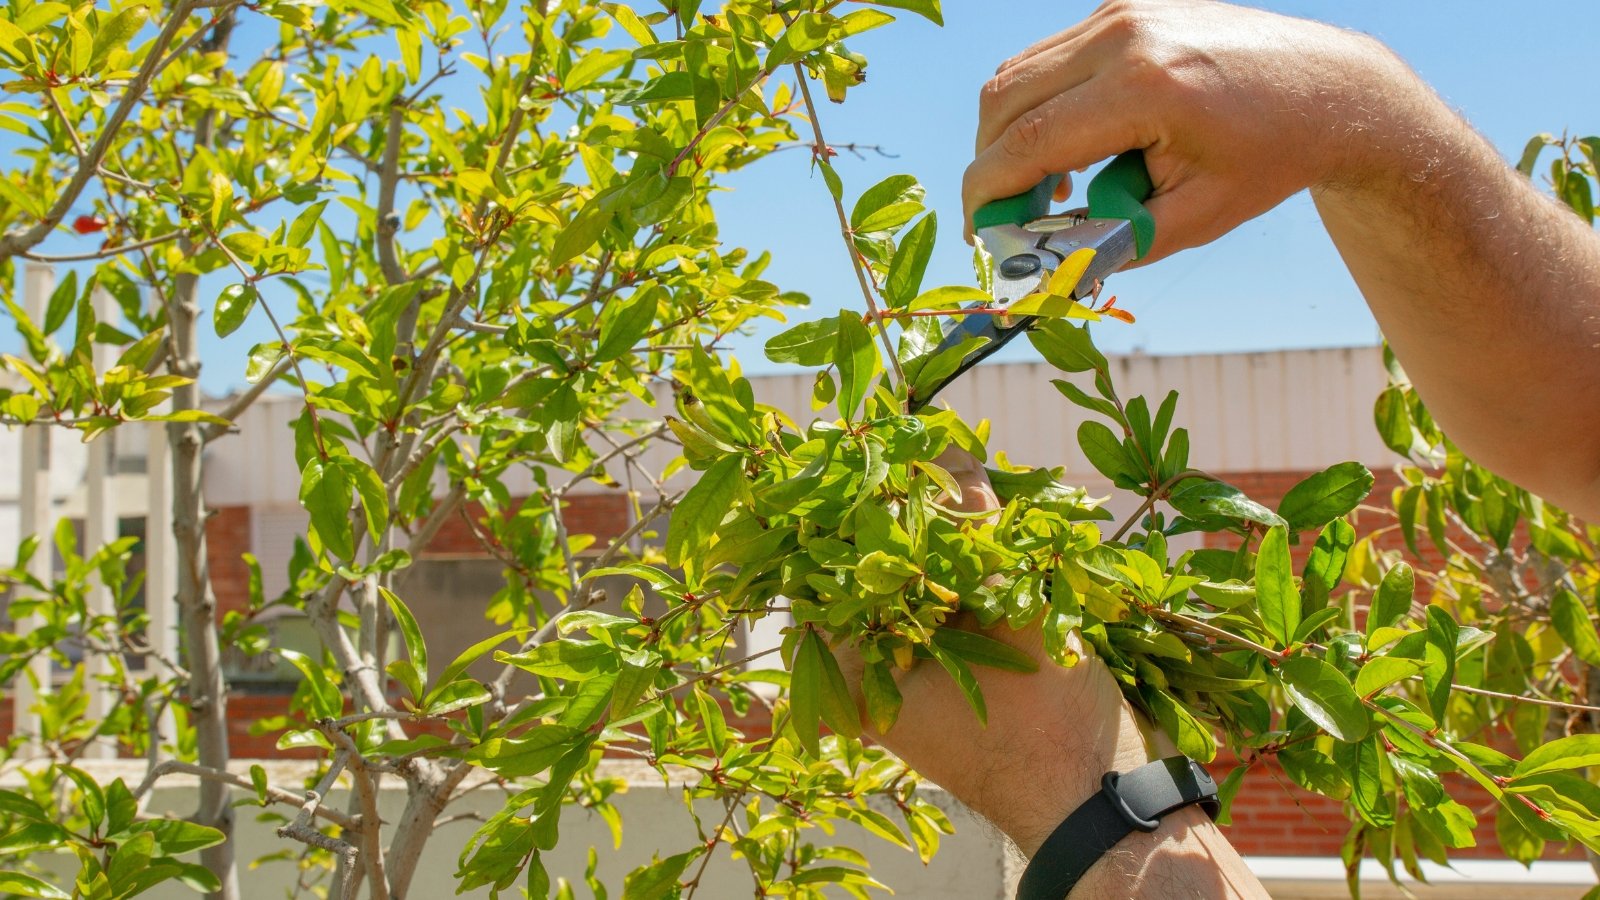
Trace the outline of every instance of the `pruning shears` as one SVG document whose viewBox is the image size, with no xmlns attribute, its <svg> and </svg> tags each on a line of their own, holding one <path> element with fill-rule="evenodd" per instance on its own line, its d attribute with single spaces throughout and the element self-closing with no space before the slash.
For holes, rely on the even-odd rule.
<svg viewBox="0 0 1600 900">
<path fill-rule="evenodd" d="M 1143 204 L 1154 190 L 1140 150 L 1117 155 L 1087 186 L 1087 208 L 1052 215 L 1048 209 L 1061 175 L 1051 175 L 1024 193 L 986 203 L 974 213 L 973 227 L 994 261 L 993 299 L 996 307 L 1005 308 L 1049 286 L 1059 268 L 1067 276 L 1081 267 L 1082 273 L 1070 290 L 1070 300 L 1077 301 L 1096 293 L 1105 278 L 1147 253 L 1154 236 L 1154 219 Z M 936 352 L 954 348 L 975 337 L 987 340 L 968 354 L 948 376 L 909 399 L 912 413 L 926 406 L 941 389 L 1028 329 L 1041 317 L 1030 314 L 1007 315 L 997 312 L 966 314 L 944 336 Z"/>
</svg>

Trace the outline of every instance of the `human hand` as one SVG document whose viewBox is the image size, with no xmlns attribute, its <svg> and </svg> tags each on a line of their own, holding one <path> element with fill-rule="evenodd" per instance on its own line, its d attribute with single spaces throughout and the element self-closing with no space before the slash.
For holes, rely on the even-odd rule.
<svg viewBox="0 0 1600 900">
<path fill-rule="evenodd" d="M 987 725 L 981 724 L 953 679 L 940 666 L 920 663 L 896 677 L 904 703 L 893 727 L 873 738 L 1005 832 L 1029 855 L 1069 812 L 1096 790 L 1105 771 L 1133 769 L 1151 759 L 1139 723 L 1106 668 L 1072 638 L 1072 645 L 1082 658 L 1070 669 L 1055 663 L 1044 650 L 1042 629 L 1037 625 L 1014 631 L 1001 623 L 983 632 L 1020 650 L 1038 663 L 1038 671 L 1026 674 L 979 666 L 972 667 L 987 705 Z M 1000 508 L 981 462 L 954 446 L 937 459 L 961 489 L 961 498 L 945 498 L 944 504 L 969 514 Z M 858 682 L 860 658 L 841 647 L 838 656 L 849 680 Z M 946 624 L 981 631 L 972 616 L 963 614 Z"/>
<path fill-rule="evenodd" d="M 1034 45 L 1006 62 L 982 89 L 976 155 L 964 178 L 963 198 L 968 218 L 983 202 L 1025 191 L 1047 175 L 1075 171 L 1129 149 L 1142 149 L 1155 190 L 1147 205 L 1156 222 L 1155 242 L 1141 264 L 1209 242 L 1305 188 L 1368 178 L 1389 145 L 1415 141 L 1398 110 L 1430 92 L 1410 70 L 1377 41 L 1340 28 L 1206 0 L 1111 0 L 1079 24 Z M 1071 184 L 1064 180 L 1056 199 L 1067 197 Z"/>
</svg>

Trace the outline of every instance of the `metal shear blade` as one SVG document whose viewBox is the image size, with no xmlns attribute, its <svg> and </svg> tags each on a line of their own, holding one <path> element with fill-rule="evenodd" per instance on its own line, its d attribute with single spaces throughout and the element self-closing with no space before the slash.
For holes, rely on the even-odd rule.
<svg viewBox="0 0 1600 900">
<path fill-rule="evenodd" d="M 1042 289 L 1067 256 L 1082 248 L 1094 249 L 1096 255 L 1070 295 L 1075 301 L 1091 294 L 1102 280 L 1136 258 L 1135 235 L 1129 220 L 1088 218 L 1077 212 L 1040 218 L 1023 225 L 996 225 L 979 229 L 978 234 L 994 261 L 994 304 L 1006 307 Z M 945 334 L 935 353 L 948 351 L 975 337 L 987 339 L 984 344 L 970 352 L 950 374 L 923 395 L 911 397 L 912 413 L 924 408 L 938 392 L 1032 326 L 1037 319 L 1036 315 L 966 314 Z M 980 303 L 968 308 L 983 308 Z"/>
</svg>

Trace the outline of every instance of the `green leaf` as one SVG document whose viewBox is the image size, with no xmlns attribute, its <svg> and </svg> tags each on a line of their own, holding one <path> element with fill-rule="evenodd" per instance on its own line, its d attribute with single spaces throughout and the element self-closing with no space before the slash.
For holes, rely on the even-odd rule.
<svg viewBox="0 0 1600 900">
<path fill-rule="evenodd" d="M 861 558 L 855 569 L 856 578 L 862 587 L 877 594 L 897 594 L 914 578 L 922 574 L 920 569 L 906 559 L 877 550 Z"/>
<path fill-rule="evenodd" d="M 1393 451 L 1404 456 L 1408 456 L 1413 442 L 1413 430 L 1404 394 L 1398 387 L 1390 386 L 1380 393 L 1374 407 L 1374 418 L 1377 429 L 1385 445 Z"/>
<path fill-rule="evenodd" d="M 388 496 L 382 480 L 368 463 L 353 456 L 338 456 L 329 461 L 346 470 L 360 498 L 368 533 L 374 545 L 379 544 L 388 527 L 389 517 Z"/>
<path fill-rule="evenodd" d="M 1266 507 L 1252 500 L 1236 487 L 1220 481 L 1200 479 L 1187 479 L 1168 497 L 1168 502 L 1183 515 L 1193 519 L 1201 519 L 1218 516 L 1252 522 L 1271 527 L 1283 527 L 1286 520 Z"/>
<path fill-rule="evenodd" d="M 231 334 L 241 326 L 253 309 L 259 299 L 259 292 L 253 285 L 235 284 L 224 288 L 214 306 L 214 327 L 218 337 L 225 337 Z"/>
<path fill-rule="evenodd" d="M 846 309 L 838 316 L 834 356 L 834 362 L 838 369 L 840 382 L 838 400 L 839 413 L 848 421 L 853 421 L 859 407 L 871 389 L 871 383 L 881 369 L 881 357 L 870 332 L 858 314 Z"/>
<path fill-rule="evenodd" d="M 1557 143 L 1555 137 L 1548 133 L 1542 133 L 1531 138 L 1525 147 L 1516 167 L 1518 172 L 1526 177 L 1530 177 L 1539 157 L 1547 146 Z"/>
<path fill-rule="evenodd" d="M 797 645 L 791 675 L 789 696 L 791 721 L 802 747 L 813 758 L 820 757 L 820 728 L 824 686 L 823 664 L 820 650 L 821 640 L 809 628 Z"/>
<path fill-rule="evenodd" d="M 714 462 L 687 492 L 673 510 L 669 521 L 665 552 L 668 565 L 678 566 L 704 551 L 717 527 L 731 510 L 743 488 L 743 458 L 737 455 L 729 455 Z"/>
<path fill-rule="evenodd" d="M 797 364 L 807 366 L 821 366 L 833 361 L 837 340 L 840 318 L 828 318 L 799 324 L 779 333 L 765 343 L 765 354 L 772 362 Z"/>
<path fill-rule="evenodd" d="M 1410 612 L 1412 606 L 1415 586 L 1414 572 L 1409 564 L 1400 561 L 1385 574 L 1374 594 L 1366 623 L 1366 632 L 1369 642 L 1376 629 L 1393 626 Z"/>
<path fill-rule="evenodd" d="M 603 642 L 569 639 L 550 640 L 525 652 L 513 654 L 497 654 L 497 659 L 539 676 L 576 680 L 583 680 L 617 670 L 618 658 L 617 650 Z"/>
<path fill-rule="evenodd" d="M 353 558 L 355 552 L 353 534 L 349 515 L 354 495 L 354 486 L 346 471 L 332 460 L 326 461 L 312 457 L 302 471 L 300 502 L 310 515 L 312 531 L 328 551 L 338 558 L 347 561 Z"/>
<path fill-rule="evenodd" d="M 1427 631 L 1425 655 L 1427 666 L 1424 672 L 1424 681 L 1431 711 L 1436 721 L 1443 721 L 1454 678 L 1457 649 L 1460 629 L 1457 623 L 1440 607 L 1430 605 L 1427 609 Z"/>
<path fill-rule="evenodd" d="M 1322 529 L 1308 557 L 1303 573 L 1306 596 L 1305 612 L 1309 612 L 1312 608 L 1326 605 L 1331 591 L 1339 585 L 1345 570 L 1349 551 L 1356 541 L 1355 529 L 1341 517 L 1330 522 Z"/>
<path fill-rule="evenodd" d="M 576 729 L 554 724 L 538 725 L 518 739 L 492 738 L 464 752 L 465 758 L 506 778 L 521 778 L 530 777 L 547 769 L 581 741 L 582 733 Z"/>
<path fill-rule="evenodd" d="M 993 297 L 983 290 L 967 285 L 947 285 L 930 289 L 919 294 L 908 304 L 907 309 L 914 311 L 939 310 L 950 310 L 955 309 L 968 302 L 993 303 Z"/>
<path fill-rule="evenodd" d="M 418 622 L 409 609 L 399 597 L 387 589 L 380 586 L 379 591 L 385 599 L 395 617 L 402 634 L 409 658 L 425 684 L 428 676 L 428 664 L 425 640 Z"/>
<path fill-rule="evenodd" d="M 1293 579 L 1293 564 L 1288 548 L 1286 530 L 1281 524 L 1270 528 L 1263 537 L 1257 551 L 1255 567 L 1257 600 L 1260 613 L 1267 630 L 1281 647 L 1289 644 L 1301 620 L 1301 601 Z"/>
<path fill-rule="evenodd" d="M 858 738 L 861 733 L 860 716 L 849 687 L 833 653 L 817 632 L 809 630 L 804 640 L 815 642 L 815 654 L 820 666 L 821 679 L 820 714 L 823 721 L 836 733 L 848 738 Z"/>
<path fill-rule="evenodd" d="M 317 226 L 329 201 L 323 200 L 310 205 L 298 215 L 288 229 L 286 240 L 288 245 L 296 248 L 304 247 L 316 230 Z"/>
<path fill-rule="evenodd" d="M 1140 482 L 1141 478 L 1137 464 L 1129 458 L 1120 439 L 1105 424 L 1086 420 L 1080 424 L 1077 433 L 1078 442 L 1090 464 L 1103 475 L 1116 482 L 1119 478 Z"/>
<path fill-rule="evenodd" d="M 594 356 L 594 362 L 605 362 L 619 358 L 629 352 L 649 331 L 655 320 L 660 292 L 653 287 L 648 287 L 635 291 L 627 300 L 607 304 L 600 316 L 598 342 Z"/>
<path fill-rule="evenodd" d="M 1086 326 L 1077 326 L 1061 320 L 1051 320 L 1037 324 L 1026 333 L 1030 341 L 1050 365 L 1067 372 L 1106 371 L 1108 367 L 1106 359 L 1094 346 Z"/>
<path fill-rule="evenodd" d="M 1513 777 L 1519 779 L 1547 772 L 1563 771 L 1600 765 L 1600 734 L 1581 734 L 1558 739 L 1544 744 L 1531 752 L 1514 768 Z"/>
<path fill-rule="evenodd" d="M 870 3 L 876 5 L 905 10 L 918 14 L 940 26 L 944 25 L 940 4 L 940 0 L 859 0 L 859 2 Z"/>
<path fill-rule="evenodd" d="M 1177 747 L 1180 752 L 1200 762 L 1209 762 L 1215 757 L 1216 745 L 1210 728 L 1198 719 L 1188 707 L 1165 691 L 1150 685 L 1142 685 L 1140 694 L 1150 708 L 1157 722 Z"/>
<path fill-rule="evenodd" d="M 430 694 L 429 700 L 442 689 L 452 684 L 464 673 L 467 667 L 500 644 L 507 640 L 525 633 L 532 629 L 524 628 L 492 636 L 478 642 L 460 653 L 441 673 Z"/>
<path fill-rule="evenodd" d="M 981 690 L 969 667 L 959 658 L 935 644 L 928 645 L 927 649 L 953 679 L 966 698 L 980 724 L 987 725 L 987 709 Z"/>
<path fill-rule="evenodd" d="M 610 716 L 613 720 L 627 716 L 642 697 L 647 689 L 654 683 L 662 663 L 661 654 L 641 648 L 623 656 L 617 679 L 612 693 Z"/>
<path fill-rule="evenodd" d="M 224 843 L 228 836 L 218 829 L 179 819 L 156 819 L 138 823 L 133 827 L 151 832 L 164 855 L 181 854 L 191 852 Z"/>
<path fill-rule="evenodd" d="M 937 217 L 935 211 L 930 211 L 901 237 L 888 269 L 884 285 L 884 296 L 891 307 L 903 306 L 916 297 L 934 248 L 937 226 Z"/>
<path fill-rule="evenodd" d="M 52 334 L 61 327 L 78 302 L 78 280 L 76 271 L 69 269 L 62 280 L 53 291 L 47 304 L 42 330 L 43 334 Z"/>
<path fill-rule="evenodd" d="M 832 38 L 833 27 L 831 16 L 810 12 L 804 12 L 795 17 L 792 24 L 782 33 L 774 44 L 766 60 L 766 71 L 773 72 L 779 67 L 798 61 L 807 54 L 827 44 Z"/>
<path fill-rule="evenodd" d="M 1422 661 L 1411 659 L 1392 657 L 1376 657 L 1364 664 L 1358 672 L 1354 688 L 1356 693 L 1363 698 L 1370 697 L 1391 685 L 1421 672 L 1425 666 Z"/>
<path fill-rule="evenodd" d="M 679 879 L 689 863 L 704 850 L 697 849 L 669 857 L 663 860 L 657 859 L 632 871 L 625 877 L 622 900 L 666 900 L 677 895 Z"/>
<path fill-rule="evenodd" d="M 1360 698 L 1342 673 L 1327 662 L 1312 656 L 1302 655 L 1285 660 L 1280 668 L 1285 690 L 1293 702 L 1316 724 L 1341 741 L 1355 742 L 1366 736 L 1369 726 L 1368 713 Z"/>
<path fill-rule="evenodd" d="M 614 217 L 614 208 L 609 196 L 595 195 L 573 218 L 555 239 L 545 265 L 553 269 L 565 264 L 586 251 L 596 243 Z"/>
<path fill-rule="evenodd" d="M 902 703 L 902 696 L 887 663 L 881 660 L 866 662 L 862 673 L 862 691 L 868 715 L 878 733 L 885 734 L 892 728 L 897 719 Z"/>
<path fill-rule="evenodd" d="M 951 627 L 941 627 L 933 632 L 933 640 L 941 649 L 968 663 L 1022 673 L 1037 672 L 1038 664 L 1032 657 L 1013 646 L 979 633 Z"/>
<path fill-rule="evenodd" d="M 563 80 L 563 89 L 568 92 L 578 91 L 597 81 L 601 76 L 607 74 L 632 58 L 632 52 L 625 50 L 594 50 L 583 55 L 571 68 Z"/>
<path fill-rule="evenodd" d="M 853 207 L 850 218 L 851 227 L 854 232 L 862 234 L 891 230 L 903 224 L 923 210 L 924 189 L 912 175 L 892 175 L 864 192 Z"/>
<path fill-rule="evenodd" d="M 1289 530 L 1298 531 L 1321 527 L 1329 522 L 1350 512 L 1369 494 L 1374 482 L 1374 476 L 1366 467 L 1356 462 L 1341 462 L 1305 479 L 1290 489 L 1279 504 L 1278 513 L 1288 524 Z"/>
<path fill-rule="evenodd" d="M 10 894 L 46 900 L 71 900 L 71 895 L 50 884 L 31 875 L 10 871 L 0 871 L 0 893 Z"/>
<path fill-rule="evenodd" d="M 1249 769 L 1249 765 L 1238 765 L 1233 768 L 1228 775 L 1218 786 L 1217 798 L 1220 808 L 1216 821 L 1217 825 L 1226 826 L 1232 824 L 1231 815 L 1231 805 Z"/>
<path fill-rule="evenodd" d="M 1551 601 L 1551 620 L 1557 632 L 1579 659 L 1592 666 L 1600 666 L 1600 637 L 1584 603 L 1569 590 L 1560 589 Z"/>
</svg>

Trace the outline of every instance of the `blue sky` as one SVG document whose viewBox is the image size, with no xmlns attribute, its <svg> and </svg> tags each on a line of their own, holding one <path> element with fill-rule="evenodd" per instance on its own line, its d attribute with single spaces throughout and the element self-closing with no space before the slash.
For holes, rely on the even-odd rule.
<svg viewBox="0 0 1600 900">
<path fill-rule="evenodd" d="M 923 286 L 966 282 L 971 278 L 970 250 L 961 242 L 959 184 L 972 150 L 978 89 L 1002 59 L 1090 13 L 1096 4 L 1087 0 L 946 0 L 944 29 L 906 13 L 896 25 L 855 38 L 851 46 L 869 56 L 868 80 L 842 105 L 824 104 L 823 127 L 831 143 L 878 144 L 896 158 L 841 156 L 836 162 L 849 198 L 891 173 L 914 173 L 926 186 L 928 203 L 938 211 L 943 233 Z M 1097 338 L 1103 349 L 1164 354 L 1372 344 L 1379 338 L 1375 326 L 1316 216 L 1310 199 L 1302 194 L 1213 244 L 1113 278 L 1107 287 L 1139 320 L 1134 326 L 1111 322 L 1098 326 Z M 1256 4 L 1284 13 L 1317 18 L 1372 34 L 1394 48 L 1509 157 L 1517 156 L 1530 135 L 1544 131 L 1600 132 L 1594 101 L 1590 19 L 1552 0 L 1434 2 L 1381 0 L 1286 0 Z M 819 318 L 862 303 L 827 193 L 802 151 L 772 156 L 731 177 L 716 202 L 725 243 L 774 252 L 767 276 L 783 288 L 810 294 L 814 305 L 793 319 Z M 244 358 L 251 346 L 272 334 L 258 313 L 226 341 L 202 328 L 203 384 L 213 394 L 242 386 Z M 785 326 L 767 322 L 756 335 L 734 339 L 733 348 L 749 373 L 779 370 L 760 351 L 765 340 Z M 41 252 L 82 250 L 82 241 L 62 236 L 46 241 Z M 1032 349 L 1020 340 L 1000 358 L 1028 358 Z M 8 327 L 0 328 L 0 349 L 13 350 L 18 337 Z M 448 101 L 465 109 L 478 106 L 477 97 L 465 96 Z M 271 35 L 237 34 L 239 48 Z"/>
<path fill-rule="evenodd" d="M 908 171 L 922 180 L 943 232 L 924 286 L 970 279 L 970 251 L 960 240 L 960 179 L 972 153 L 977 91 L 1001 60 L 1093 11 L 1096 2 L 980 2 L 945 0 L 945 28 L 909 19 L 855 40 L 871 61 L 866 84 L 852 91 L 847 103 L 822 110 L 828 141 L 880 144 L 899 158 L 856 160 L 846 155 L 836 164 L 851 195 L 889 174 Z M 1318 219 L 1309 196 L 1303 193 L 1218 241 L 1109 280 L 1107 289 L 1139 319 L 1132 327 L 1111 321 L 1095 327 L 1097 341 L 1104 350 L 1168 354 L 1370 344 L 1378 340 L 1377 328 Z M 1587 135 L 1599 129 L 1587 16 L 1574 19 L 1574 6 L 1552 2 L 1341 0 L 1252 3 L 1282 13 L 1314 18 L 1369 33 L 1391 46 L 1512 160 L 1533 134 L 1566 130 Z M 822 185 L 807 178 L 803 156 L 785 154 L 736 177 L 719 210 L 726 239 L 773 249 L 772 281 L 812 295 L 814 310 L 797 316 L 811 319 L 862 301 L 838 236 L 835 216 Z M 759 350 L 762 340 L 745 340 L 734 349 L 751 370 L 770 371 Z M 1032 348 L 1017 340 L 1000 358 L 1031 359 Z"/>
</svg>

